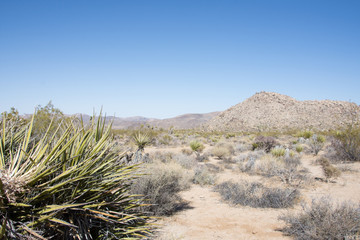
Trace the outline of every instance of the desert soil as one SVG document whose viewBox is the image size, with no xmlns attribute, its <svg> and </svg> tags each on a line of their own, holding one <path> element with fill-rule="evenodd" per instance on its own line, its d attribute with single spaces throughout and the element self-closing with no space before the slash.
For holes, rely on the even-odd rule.
<svg viewBox="0 0 360 240">
<path fill-rule="evenodd" d="M 295 213 L 302 210 L 300 202 L 294 208 L 286 209 L 255 208 L 240 206 L 235 206 L 223 201 L 218 193 L 213 191 L 213 186 L 207 186 L 193 185 L 190 189 L 181 193 L 182 198 L 188 203 L 188 208 L 178 212 L 173 216 L 161 218 L 158 222 L 158 233 L 155 240 L 195 240 L 206 239 L 210 240 L 221 239 L 291 239 L 290 237 L 284 236 L 280 230 L 284 226 L 284 222 L 278 219 L 281 215 L 291 212 Z M 360 202 L 360 165 L 356 163 L 346 165 L 354 171 L 344 172 L 336 181 L 326 182 L 315 180 L 310 184 L 301 189 L 302 197 L 301 202 L 311 202 L 312 199 L 317 199 L 323 196 L 329 196 L 336 202 L 347 201 Z M 237 181 L 241 179 L 265 181 L 269 182 L 272 179 L 263 179 L 259 176 L 252 176 L 230 169 L 224 168 L 224 171 L 218 173 L 217 183 L 229 180 Z M 319 178 L 324 178 L 321 168 L 313 162 L 317 159 L 309 154 L 302 157 L 302 164 L 309 170 L 312 179 Z M 210 157 L 210 163 L 220 166 L 222 166 L 221 161 Z M 169 150 L 177 152 L 182 148 L 174 148 Z"/>
</svg>

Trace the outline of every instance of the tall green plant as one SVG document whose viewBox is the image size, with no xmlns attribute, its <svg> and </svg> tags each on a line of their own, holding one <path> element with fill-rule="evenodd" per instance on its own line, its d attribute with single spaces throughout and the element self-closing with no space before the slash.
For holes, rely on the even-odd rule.
<svg viewBox="0 0 360 240">
<path fill-rule="evenodd" d="M 142 214 L 140 210 L 141 204 L 128 193 L 130 185 L 134 178 L 135 166 L 125 166 L 120 164 L 120 155 L 113 150 L 113 144 L 110 134 L 111 125 L 105 129 L 101 116 L 87 128 L 81 128 L 72 122 L 68 124 L 66 129 L 62 132 L 58 129 L 50 135 L 51 125 L 46 132 L 37 142 L 32 139 L 32 132 L 34 120 L 34 115 L 29 124 L 14 132 L 4 120 L 0 132 L 0 239 L 103 239 L 133 239 L 144 238 L 149 232 L 148 218 Z"/>
</svg>

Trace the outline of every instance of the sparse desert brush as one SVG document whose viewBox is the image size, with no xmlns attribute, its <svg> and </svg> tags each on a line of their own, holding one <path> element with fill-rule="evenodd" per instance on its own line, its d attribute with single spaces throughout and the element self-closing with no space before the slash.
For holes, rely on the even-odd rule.
<svg viewBox="0 0 360 240">
<path fill-rule="evenodd" d="M 197 166 L 198 162 L 195 158 L 194 156 L 185 155 L 183 154 L 175 154 L 172 158 L 173 160 L 181 166 L 186 169 L 192 169 Z"/>
<path fill-rule="evenodd" d="M 328 159 L 324 157 L 323 157 L 319 159 L 318 160 L 318 161 L 322 168 L 324 175 L 325 176 L 327 180 L 331 178 L 335 178 L 340 176 L 341 175 L 341 171 L 332 165 Z"/>
<path fill-rule="evenodd" d="M 298 144 L 298 146 L 297 144 L 295 149 L 297 153 L 299 153 L 303 152 L 304 149 L 302 145 Z"/>
<path fill-rule="evenodd" d="M 292 157 L 288 156 L 280 159 L 272 156 L 266 155 L 259 160 L 253 163 L 250 168 L 243 168 L 243 170 L 246 169 L 251 173 L 255 173 L 267 177 L 277 177 L 283 182 L 291 186 L 299 186 L 309 182 L 310 180 L 306 171 L 301 167 L 301 163 L 299 157 L 296 156 Z M 250 161 L 245 164 L 245 166 L 249 165 Z"/>
<path fill-rule="evenodd" d="M 166 134 L 164 135 L 163 135 L 159 137 L 158 138 L 158 143 L 161 145 L 170 145 L 172 143 L 173 139 L 170 135 Z"/>
<path fill-rule="evenodd" d="M 300 195 L 299 191 L 297 189 L 285 188 L 287 189 L 275 188 L 270 188 L 266 187 L 260 183 L 256 182 L 248 182 L 244 181 L 235 183 L 228 181 L 220 184 L 215 187 L 215 191 L 219 192 L 224 200 L 236 205 L 239 204 L 244 206 L 248 206 L 256 208 L 285 208 L 293 206 L 297 201 Z"/>
<path fill-rule="evenodd" d="M 301 137 L 306 139 L 310 139 L 314 134 L 311 130 L 306 130 L 299 132 L 295 135 L 300 138 L 301 138 Z"/>
<path fill-rule="evenodd" d="M 187 148 L 183 148 L 181 151 L 182 153 L 188 156 L 192 155 L 193 154 L 193 150 Z"/>
<path fill-rule="evenodd" d="M 326 140 L 324 136 L 315 134 L 311 137 L 310 144 L 311 152 L 315 155 L 317 155 L 321 149 L 322 149 L 324 145 Z"/>
<path fill-rule="evenodd" d="M 222 146 L 216 145 L 218 146 L 214 146 L 211 150 L 212 155 L 213 155 L 219 159 L 225 159 L 226 157 L 230 157 L 231 155 L 230 151 L 227 147 L 223 146 Z"/>
<path fill-rule="evenodd" d="M 282 146 L 278 146 L 272 149 L 271 150 L 271 154 L 276 157 L 281 157 L 285 156 L 286 151 L 285 148 L 281 147 Z"/>
<path fill-rule="evenodd" d="M 264 149 L 265 151 L 265 152 L 269 153 L 273 147 L 274 148 L 277 144 L 278 146 L 278 143 L 274 137 L 268 136 L 257 136 L 254 141 L 253 146 L 253 150 L 258 149 Z"/>
<path fill-rule="evenodd" d="M 147 164 L 142 170 L 142 174 L 132 185 L 131 193 L 140 195 L 143 203 L 148 204 L 142 207 L 142 211 L 148 213 L 148 215 L 154 215 L 158 216 L 163 215 L 170 215 L 182 206 L 183 202 L 178 193 L 183 190 L 189 188 L 192 177 L 192 173 L 183 169 L 181 166 L 175 163 L 170 163 L 166 164 Z"/>
<path fill-rule="evenodd" d="M 281 216 L 280 219 L 286 222 L 287 226 L 282 229 L 282 230 L 286 235 L 294 237 L 294 239 L 305 240 L 316 240 L 339 239 L 358 239 L 360 230 L 360 206 L 349 202 L 340 203 L 335 205 L 329 198 L 322 198 L 317 200 L 313 200 L 310 207 L 305 205 L 303 207 L 303 211 L 298 214 L 289 214 Z"/>
<path fill-rule="evenodd" d="M 216 175 L 213 173 L 209 171 L 208 167 L 204 166 L 199 166 L 195 171 L 193 181 L 193 183 L 198 184 L 202 186 L 207 185 L 214 185 L 216 181 Z"/>
<path fill-rule="evenodd" d="M 338 156 L 347 161 L 360 161 L 360 123 L 349 124 L 345 129 L 341 130 L 343 131 L 338 131 L 334 136 L 334 138 L 331 145 L 335 150 Z"/>
<path fill-rule="evenodd" d="M 194 152 L 198 154 L 202 152 L 204 150 L 205 146 L 200 142 L 196 140 L 190 142 L 190 147 Z"/>
<path fill-rule="evenodd" d="M 74 122 L 64 126 L 66 130 L 61 130 L 58 125 L 52 137 L 46 133 L 42 135 L 37 133 L 36 139 L 32 139 L 33 118 L 29 124 L 15 130 L 7 128 L 7 123 L 3 122 L 3 127 L 0 131 L 0 218 L 1 223 L 0 232 L 0 239 L 99 239 L 144 238 L 148 235 L 147 217 L 141 210 L 142 205 L 130 193 L 130 186 L 136 175 L 135 166 L 125 166 L 119 163 L 121 156 L 113 150 L 113 142 L 111 136 L 111 126 L 105 128 L 103 119 L 98 116 L 97 121 L 93 120 L 89 127 L 80 127 Z"/>
</svg>

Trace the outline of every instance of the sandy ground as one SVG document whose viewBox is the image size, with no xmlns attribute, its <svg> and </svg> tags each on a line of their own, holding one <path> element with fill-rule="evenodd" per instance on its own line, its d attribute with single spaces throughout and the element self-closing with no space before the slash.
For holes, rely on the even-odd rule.
<svg viewBox="0 0 360 240">
<path fill-rule="evenodd" d="M 189 203 L 189 208 L 181 211 L 170 217 L 165 217 L 158 221 L 159 231 L 156 240 L 195 240 L 206 239 L 210 240 L 223 239 L 292 239 L 283 235 L 279 229 L 285 224 L 277 218 L 285 213 L 292 212 L 301 211 L 300 203 L 291 209 L 265 209 L 237 206 L 233 206 L 221 200 L 220 195 L 212 190 L 212 186 L 205 186 L 193 185 L 190 189 L 181 193 L 182 198 Z M 354 163 L 348 167 L 356 171 L 344 172 L 336 181 L 326 182 L 316 180 L 301 189 L 302 201 L 307 202 L 325 196 L 330 196 L 335 202 L 340 201 L 347 201 L 360 202 L 360 164 Z M 228 180 L 248 179 L 262 181 L 272 181 L 258 176 L 251 176 L 232 169 L 226 169 L 218 174 L 218 183 Z M 314 164 L 316 157 L 309 155 L 302 156 L 302 164 L 309 170 L 312 179 L 319 178 L 324 178 L 320 165 Z M 216 165 L 220 165 L 220 160 L 211 158 L 210 162 Z M 179 152 L 182 148 L 175 148 L 171 149 L 167 148 L 166 151 Z M 166 149 L 150 149 L 149 152 L 162 151 Z"/>
</svg>

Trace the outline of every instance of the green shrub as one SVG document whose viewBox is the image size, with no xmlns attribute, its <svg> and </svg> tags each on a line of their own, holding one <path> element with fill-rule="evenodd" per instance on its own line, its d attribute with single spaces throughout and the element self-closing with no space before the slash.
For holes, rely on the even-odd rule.
<svg viewBox="0 0 360 240">
<path fill-rule="evenodd" d="M 297 133 L 297 137 L 302 137 L 306 139 L 310 139 L 314 134 L 313 132 L 309 130 L 307 130 Z"/>
<path fill-rule="evenodd" d="M 296 152 L 300 153 L 303 152 L 303 146 L 301 145 L 296 145 Z"/>
<path fill-rule="evenodd" d="M 104 129 L 104 121 L 99 117 L 96 123 L 93 119 L 90 128 L 78 128 L 75 123 L 69 124 L 63 133 L 59 129 L 52 135 L 39 135 L 32 141 L 32 129 L 34 122 L 34 115 L 29 124 L 15 131 L 6 127 L 6 122 L 0 132 L 0 207 L 1 224 L 0 239 L 105 239 L 134 238 L 143 238 L 148 234 L 147 217 L 140 211 L 141 204 L 130 195 L 129 186 L 134 178 L 135 166 L 125 166 L 119 163 L 121 156 L 113 150 L 114 143 L 110 135 L 111 127 Z"/>
<path fill-rule="evenodd" d="M 271 154 L 276 157 L 281 157 L 285 156 L 286 150 L 282 147 L 276 147 L 271 150 Z"/>
<path fill-rule="evenodd" d="M 339 239 L 358 239 L 360 230 L 360 206 L 356 206 L 348 202 L 340 204 L 334 205 L 329 198 L 322 198 L 318 200 L 313 200 L 310 207 L 306 206 L 303 207 L 303 212 L 296 215 L 292 214 L 288 214 L 280 217 L 280 219 L 286 222 L 287 226 L 282 229 L 285 234 L 300 240 L 316 240 Z"/>
<path fill-rule="evenodd" d="M 197 153 L 201 153 L 204 149 L 205 148 L 203 144 L 201 142 L 194 140 L 196 141 L 191 141 L 190 143 L 190 147 L 193 151 Z"/>
<path fill-rule="evenodd" d="M 344 130 L 340 131 L 335 135 L 331 145 L 335 150 L 337 153 L 337 155 L 345 160 L 352 161 L 360 161 L 360 125 L 358 124 L 351 124 L 353 125 L 348 125 Z"/>
<path fill-rule="evenodd" d="M 150 134 L 146 132 L 139 131 L 133 134 L 133 140 L 136 145 L 137 146 L 139 151 L 143 151 L 145 147 L 146 146 L 151 143 Z"/>
</svg>

